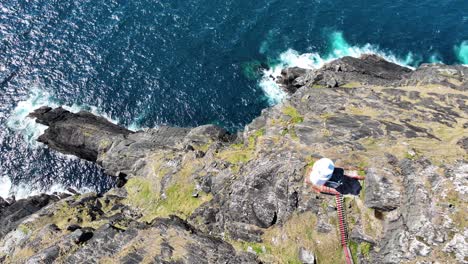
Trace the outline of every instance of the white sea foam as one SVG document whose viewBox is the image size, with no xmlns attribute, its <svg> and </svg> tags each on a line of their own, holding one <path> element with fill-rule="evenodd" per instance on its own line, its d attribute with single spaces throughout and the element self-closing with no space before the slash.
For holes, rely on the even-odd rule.
<svg viewBox="0 0 468 264">
<path fill-rule="evenodd" d="M 345 56 L 358 57 L 362 56 L 364 54 L 376 54 L 384 58 L 388 61 L 407 67 L 412 68 L 410 65 L 417 64 L 422 60 L 410 52 L 406 55 L 404 59 L 399 58 L 390 52 L 382 51 L 377 45 L 367 44 L 363 46 L 351 46 L 345 39 L 342 32 L 335 32 L 330 35 L 330 50 L 328 54 L 322 55 L 318 53 L 305 53 L 301 54 L 293 49 L 290 49 L 280 54 L 279 59 L 279 63 L 271 67 L 263 72 L 263 76 L 259 83 L 260 86 L 267 97 L 270 104 L 273 105 L 279 103 L 286 97 L 286 93 L 278 86 L 272 77 L 280 76 L 281 70 L 287 67 L 299 67 L 307 69 L 317 69 L 323 66 L 324 64 Z"/>
<path fill-rule="evenodd" d="M 12 185 L 10 178 L 7 176 L 1 176 L 0 179 L 0 197 L 5 198 L 6 198 L 9 196 Z"/>
<path fill-rule="evenodd" d="M 46 105 L 55 106 L 55 103 L 52 97 L 48 93 L 38 89 L 32 89 L 29 97 L 27 100 L 19 102 L 16 108 L 12 112 L 9 119 L 7 121 L 7 126 L 12 130 L 20 132 L 25 140 L 27 142 L 33 147 L 37 147 L 40 145 L 36 141 L 37 137 L 41 135 L 47 127 L 43 125 L 37 123 L 32 119 L 27 117 L 29 113 L 38 108 Z"/>
<path fill-rule="evenodd" d="M 119 121 L 114 119 L 94 106 L 74 104 L 70 106 L 63 105 L 53 96 L 49 93 L 43 90 L 34 87 L 30 92 L 28 99 L 24 101 L 19 102 L 10 114 L 10 116 L 6 123 L 9 128 L 21 134 L 30 147 L 37 148 L 43 145 L 35 140 L 48 128 L 43 125 L 36 123 L 34 119 L 28 117 L 28 114 L 43 106 L 57 107 L 61 106 L 71 112 L 76 113 L 80 111 L 85 110 L 105 118 L 116 125 Z M 21 184 L 13 186 L 10 178 L 4 175 L 0 177 L 0 196 L 4 198 L 14 195 L 17 199 L 21 199 L 42 193 L 67 192 L 67 188 L 72 188 L 80 192 L 87 192 L 92 190 L 86 187 L 78 188 L 73 185 L 69 185 L 65 186 L 60 184 L 55 184 L 46 188 L 37 184 Z M 76 159 L 76 157 L 69 155 L 61 155 L 68 159 Z"/>
<path fill-rule="evenodd" d="M 65 186 L 61 184 L 55 184 L 51 186 L 47 186 L 47 190 L 42 186 L 31 185 L 29 184 L 22 183 L 18 185 L 12 186 L 9 192 L 5 197 L 9 195 L 15 195 L 16 200 L 23 199 L 28 197 L 45 193 L 45 194 L 62 193 L 69 193 L 68 188 L 73 189 L 80 193 L 92 192 L 92 189 L 87 187 L 78 188 L 75 186 Z"/>
<path fill-rule="evenodd" d="M 128 127 L 128 129 L 134 132 L 141 130 L 143 130 L 143 129 L 139 124 L 138 126 L 137 122 L 135 122 L 131 123 Z"/>
<path fill-rule="evenodd" d="M 30 89 L 30 94 L 27 100 L 19 102 L 18 104 L 11 113 L 9 118 L 7 121 L 7 125 L 9 128 L 22 134 L 24 139 L 31 147 L 36 148 L 42 145 L 35 140 L 48 128 L 46 126 L 36 123 L 34 119 L 28 117 L 28 114 L 43 106 L 57 107 L 61 105 L 57 99 L 49 93 L 43 90 L 36 88 Z M 77 113 L 82 110 L 88 111 L 105 118 L 116 125 L 119 121 L 112 118 L 108 115 L 98 110 L 96 106 L 80 105 L 74 104 L 70 106 L 62 105 L 63 108 L 71 112 Z"/>
<path fill-rule="evenodd" d="M 458 59 L 464 66 L 468 66 L 468 40 L 466 40 L 459 44 L 459 46 L 455 46 L 454 49 L 456 55 Z"/>
</svg>

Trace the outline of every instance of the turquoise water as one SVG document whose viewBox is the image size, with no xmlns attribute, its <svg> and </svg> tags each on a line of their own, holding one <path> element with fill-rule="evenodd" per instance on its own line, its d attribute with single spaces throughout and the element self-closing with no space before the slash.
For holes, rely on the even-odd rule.
<svg viewBox="0 0 468 264">
<path fill-rule="evenodd" d="M 468 64 L 468 41 L 463 41 L 459 46 L 455 46 L 455 52 L 459 61 L 464 64 Z"/>
<path fill-rule="evenodd" d="M 16 194 L 24 197 L 34 191 L 56 190 L 70 186 L 100 191 L 106 190 L 113 184 L 92 164 L 55 153 L 33 142 L 43 128 L 26 119 L 27 112 L 42 105 L 66 105 L 73 111 L 86 109 L 105 116 L 112 121 L 134 129 L 161 125 L 194 126 L 209 123 L 219 124 L 234 132 L 259 115 L 262 109 L 281 101 L 285 96 L 268 77 L 286 66 L 318 67 L 331 59 L 347 55 L 354 56 L 370 52 L 377 53 L 397 63 L 412 66 L 425 62 L 462 63 L 467 64 L 468 22 L 468 2 L 464 1 L 326 1 L 314 0 L 289 2 L 268 0 L 252 1 L 180 0 L 164 1 L 137 0 L 133 1 L 115 0 L 54 1 L 49 0 L 6 0 L 0 2 L 0 142 L 0 195 Z"/>
</svg>

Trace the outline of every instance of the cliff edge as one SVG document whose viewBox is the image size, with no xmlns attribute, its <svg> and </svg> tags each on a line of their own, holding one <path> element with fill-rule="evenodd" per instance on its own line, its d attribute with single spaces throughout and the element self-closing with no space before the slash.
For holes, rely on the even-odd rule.
<svg viewBox="0 0 468 264">
<path fill-rule="evenodd" d="M 311 263 L 343 263 L 334 197 L 315 193 L 303 184 L 305 170 L 319 157 L 333 158 L 337 167 L 358 166 L 364 168 L 360 173 L 367 176 L 365 181 L 345 183 L 344 188 L 351 251 L 357 263 L 432 263 L 434 259 L 446 263 L 468 263 L 467 199 L 468 185 L 468 67 L 437 64 L 425 64 L 413 70 L 388 62 L 374 55 L 365 55 L 360 58 L 345 57 L 329 63 L 317 70 L 286 68 L 276 80 L 290 95 L 283 103 L 267 109 L 235 136 L 220 127 L 209 125 L 193 128 L 163 127 L 133 132 L 86 112 L 71 113 L 61 108 L 42 107 L 29 115 L 49 127 L 38 140 L 58 151 L 96 162 L 110 175 L 119 178 L 118 186 L 105 194 L 43 195 L 17 201 L 0 201 L 0 261 L 7 263 Z"/>
</svg>

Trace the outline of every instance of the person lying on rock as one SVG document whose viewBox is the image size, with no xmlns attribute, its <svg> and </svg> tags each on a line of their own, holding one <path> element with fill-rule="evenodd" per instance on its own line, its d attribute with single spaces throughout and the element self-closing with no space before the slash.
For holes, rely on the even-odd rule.
<svg viewBox="0 0 468 264">
<path fill-rule="evenodd" d="M 341 172 L 343 176 L 357 180 L 362 180 L 366 178 L 363 176 L 359 176 L 358 173 L 359 168 L 347 168 L 345 169 L 335 168 L 333 161 L 327 158 L 322 158 L 315 162 L 313 166 L 307 169 L 304 182 L 309 185 L 311 185 L 312 190 L 318 193 L 323 193 L 336 195 L 341 193 L 335 189 L 342 184 L 339 182 L 330 181 L 334 175 Z"/>
</svg>

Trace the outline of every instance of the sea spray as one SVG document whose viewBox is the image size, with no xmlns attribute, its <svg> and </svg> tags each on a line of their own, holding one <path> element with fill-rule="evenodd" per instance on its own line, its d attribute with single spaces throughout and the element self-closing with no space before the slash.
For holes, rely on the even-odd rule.
<svg viewBox="0 0 468 264">
<path fill-rule="evenodd" d="M 468 65 L 468 40 L 464 40 L 459 46 L 456 46 L 454 47 L 455 53 L 459 61 L 463 64 Z"/>
<path fill-rule="evenodd" d="M 103 117 L 115 124 L 118 124 L 118 120 L 114 119 L 105 113 L 101 112 L 98 108 L 94 106 L 75 104 L 68 106 L 64 105 L 56 98 L 48 92 L 38 88 L 34 88 L 30 90 L 28 99 L 24 101 L 20 101 L 11 113 L 7 121 L 7 127 L 22 134 L 24 139 L 31 147 L 36 148 L 42 145 L 37 142 L 37 138 L 48 128 L 46 126 L 36 123 L 34 119 L 28 117 L 29 113 L 43 106 L 56 107 L 61 106 L 65 109 L 71 112 L 76 113 L 80 111 L 88 111 L 92 113 Z"/>
<path fill-rule="evenodd" d="M 5 198 L 9 197 L 12 185 L 12 183 L 9 177 L 7 176 L 0 176 L 0 197 Z"/>
<path fill-rule="evenodd" d="M 418 65 L 422 60 L 421 56 L 417 56 L 410 52 L 406 55 L 404 59 L 399 58 L 390 52 L 381 50 L 377 45 L 367 44 L 363 46 L 353 46 L 348 43 L 344 37 L 342 32 L 333 32 L 329 37 L 329 51 L 324 55 L 317 53 L 305 53 L 301 54 L 293 49 L 289 49 L 279 55 L 278 62 L 269 68 L 264 70 L 259 85 L 264 92 L 271 106 L 280 102 L 286 97 L 286 93 L 276 83 L 275 78 L 281 74 L 281 70 L 287 67 L 298 67 L 306 69 L 318 69 L 327 63 L 345 56 L 350 56 L 358 58 L 364 54 L 375 54 L 384 58 L 388 61 L 413 69 L 412 65 Z"/>
<path fill-rule="evenodd" d="M 7 122 L 7 127 L 22 134 L 24 139 L 28 144 L 34 148 L 38 147 L 40 145 L 36 140 L 45 130 L 47 127 L 43 125 L 36 123 L 32 118 L 28 118 L 28 114 L 37 109 L 43 106 L 49 106 L 53 107 L 57 105 L 55 99 L 48 93 L 39 89 L 35 88 L 30 91 L 29 99 L 19 102 L 12 112 Z"/>
<path fill-rule="evenodd" d="M 10 180 L 10 187 L 8 192 L 0 193 L 0 197 L 6 198 L 14 194 L 16 200 L 23 199 L 28 197 L 45 193 L 45 194 L 64 193 L 72 194 L 68 189 L 72 189 L 77 192 L 82 193 L 91 192 L 94 190 L 88 187 L 83 187 L 79 188 L 73 185 L 67 184 L 66 186 L 62 184 L 54 184 L 50 186 L 42 186 L 38 184 L 31 184 L 21 183 L 12 187 Z M 1 192 L 1 186 L 0 189 Z"/>
<path fill-rule="evenodd" d="M 442 59 L 439 53 L 436 53 L 432 54 L 429 58 L 429 63 L 443 63 Z"/>
</svg>

